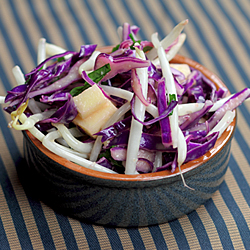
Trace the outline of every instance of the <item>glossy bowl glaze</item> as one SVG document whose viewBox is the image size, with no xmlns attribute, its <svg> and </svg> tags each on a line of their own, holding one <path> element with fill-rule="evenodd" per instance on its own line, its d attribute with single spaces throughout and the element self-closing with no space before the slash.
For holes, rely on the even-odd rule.
<svg viewBox="0 0 250 250">
<path fill-rule="evenodd" d="M 52 153 L 42 146 L 42 144 L 28 132 L 24 131 L 24 155 L 27 162 L 26 166 L 29 186 L 40 199 L 57 211 L 69 216 L 86 222 L 109 226 L 126 227 L 132 227 L 145 226 L 163 223 L 180 217 L 191 212 L 207 201 L 219 187 L 223 180 L 228 166 L 231 142 L 236 124 L 236 118 L 217 141 L 215 147 L 198 159 L 188 162 L 182 166 L 182 170 L 186 183 L 195 190 L 184 187 L 178 169 L 172 174 L 169 170 L 153 173 L 133 175 L 114 174 L 104 173 L 82 167 Z M 206 76 L 215 83 L 218 88 L 225 86 L 217 76 L 196 62 L 185 57 L 178 55 L 170 62 L 177 63 L 186 63 L 199 70 Z"/>
</svg>

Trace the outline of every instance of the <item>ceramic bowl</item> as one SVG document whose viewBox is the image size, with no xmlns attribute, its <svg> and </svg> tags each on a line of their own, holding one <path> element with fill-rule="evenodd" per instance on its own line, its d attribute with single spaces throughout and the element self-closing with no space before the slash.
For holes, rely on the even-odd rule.
<svg viewBox="0 0 250 250">
<path fill-rule="evenodd" d="M 52 153 L 42 146 L 43 145 L 28 132 L 24 131 L 24 154 L 27 164 L 22 168 L 27 167 L 28 178 L 25 182 L 30 184 L 29 189 L 32 189 L 38 197 L 56 211 L 77 219 L 87 222 L 106 226 L 127 227 L 133 227 L 146 226 L 163 223 L 173 220 L 191 212 L 207 201 L 219 187 L 223 180 L 228 166 L 231 142 L 236 124 L 236 118 L 217 141 L 215 147 L 198 159 L 188 162 L 182 166 L 182 170 L 186 183 L 194 190 L 184 187 L 178 169 L 172 174 L 169 170 L 153 173 L 133 175 L 115 174 L 104 173 L 82 167 Z M 171 61 L 175 63 L 186 63 L 199 70 L 219 87 L 226 87 L 217 76 L 201 65 L 194 61 L 182 56 L 178 55 Z"/>
</svg>

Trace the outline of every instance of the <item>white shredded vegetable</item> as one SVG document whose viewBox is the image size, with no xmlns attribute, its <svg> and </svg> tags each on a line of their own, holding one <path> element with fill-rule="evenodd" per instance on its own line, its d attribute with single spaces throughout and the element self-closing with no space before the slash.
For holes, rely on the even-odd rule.
<svg viewBox="0 0 250 250">
<path fill-rule="evenodd" d="M 160 42 L 163 49 L 165 49 L 171 45 L 178 37 L 184 28 L 185 26 L 188 22 L 187 18 L 186 20 L 182 21 L 174 27 L 170 33 Z M 158 54 L 157 53 L 157 48 L 152 48 L 147 54 L 147 58 L 152 61 L 152 60 L 156 58 Z M 183 40 L 182 44 L 184 42 Z M 184 39 L 185 41 L 185 38 Z"/>
<path fill-rule="evenodd" d="M 19 66 L 15 66 L 14 68 L 13 66 L 12 72 L 14 76 L 17 83 L 17 85 L 23 85 L 25 83 L 25 79 L 24 75 L 21 70 Z"/>
<path fill-rule="evenodd" d="M 29 101 L 28 106 L 32 113 L 34 114 L 41 113 L 42 111 L 40 107 L 39 107 L 34 99 L 35 98 L 33 98 L 29 99 Z"/>
<path fill-rule="evenodd" d="M 219 100 L 215 102 L 209 111 L 209 112 L 213 112 L 220 108 L 226 101 L 230 99 L 233 95 L 230 95 L 226 97 Z"/>
<path fill-rule="evenodd" d="M 60 54 L 66 52 L 66 50 L 62 48 L 61 47 L 54 44 L 48 43 L 46 43 L 46 53 L 48 56 L 52 56 L 58 54 Z"/>
<path fill-rule="evenodd" d="M 55 111 L 56 110 L 49 110 L 42 113 L 35 114 L 28 117 L 25 121 L 25 122 L 19 125 L 20 124 L 13 125 L 13 127 L 17 130 L 28 130 L 32 128 L 38 122 L 45 119 L 49 118 Z"/>
<path fill-rule="evenodd" d="M 101 85 L 101 88 L 110 95 L 111 95 L 122 98 L 128 101 L 131 101 L 133 97 L 133 93 L 127 90 L 126 90 L 119 88 L 113 87 L 111 86 Z"/>
<path fill-rule="evenodd" d="M 45 136 L 44 134 L 35 127 L 34 126 L 31 128 L 27 130 L 36 138 L 40 141 L 42 141 Z M 19 116 L 19 120 L 23 123 L 25 123 L 25 122 L 27 118 L 27 116 L 23 113 Z"/>
<path fill-rule="evenodd" d="M 41 38 L 39 41 L 38 46 L 37 61 L 37 63 L 38 65 L 43 62 L 46 58 L 46 40 L 45 38 Z M 43 68 L 46 68 L 46 65 L 43 65 Z"/>
<path fill-rule="evenodd" d="M 130 102 L 131 101 L 133 97 L 133 93 L 127 90 L 122 89 L 110 86 L 103 85 L 101 86 L 104 91 L 110 95 L 111 95 L 122 98 Z M 159 116 L 157 107 L 155 105 L 151 104 L 150 103 L 147 107 L 146 105 L 146 111 L 150 114 L 155 118 Z"/>
<path fill-rule="evenodd" d="M 5 96 L 0 96 L 0 104 L 4 104 L 5 102 Z"/>
<path fill-rule="evenodd" d="M 157 151 L 155 154 L 155 158 L 153 171 L 151 172 L 155 172 L 157 168 L 162 166 L 162 152 L 161 151 Z"/>
<path fill-rule="evenodd" d="M 215 132 L 219 132 L 218 139 L 221 135 L 233 120 L 235 116 L 235 111 L 228 110 L 223 117 L 218 123 L 208 134 L 209 135 L 210 135 Z"/>
<path fill-rule="evenodd" d="M 170 49 L 166 54 L 166 57 L 168 61 L 171 61 L 178 52 L 184 43 L 186 39 L 186 35 L 187 34 L 183 33 L 181 35 L 180 33 L 177 44 Z"/>
<path fill-rule="evenodd" d="M 132 117 L 128 143 L 127 149 L 127 153 L 125 169 L 125 174 L 137 174 L 136 168 L 136 164 L 138 160 L 138 154 L 141 137 L 143 125 Z M 141 85 L 142 93 L 145 99 L 147 99 L 148 83 L 148 79 L 147 68 L 137 68 L 136 71 L 137 74 Z M 138 118 L 138 119 L 142 121 L 144 120 L 145 110 L 145 106 L 137 96 L 135 98 L 135 114 Z M 136 57 L 141 59 L 144 60 L 146 59 L 145 55 L 142 51 L 136 50 Z"/>
<path fill-rule="evenodd" d="M 56 143 L 55 140 L 60 137 L 61 137 L 61 135 L 59 131 L 55 131 L 48 133 L 44 138 L 43 137 L 42 144 L 52 152 L 66 159 L 86 168 L 108 173 L 112 173 L 116 174 L 117 173 L 96 163 L 88 160 L 82 157 L 80 157 L 70 152 L 68 149 L 61 145 L 58 147 L 59 144 Z"/>
<path fill-rule="evenodd" d="M 157 35 L 159 34 L 155 33 L 152 36 L 152 42 L 157 49 L 158 56 L 159 58 L 163 76 L 165 79 L 165 84 L 168 97 L 168 102 L 169 100 L 169 96 L 171 95 L 175 95 L 175 99 L 177 102 L 177 95 L 174 81 L 173 77 L 168 60 L 167 60 L 165 52 L 158 39 Z M 172 138 L 172 143 L 174 148 L 178 147 L 177 146 L 178 134 L 178 110 L 179 109 L 175 108 L 171 116 L 169 116 L 170 125 Z"/>
<path fill-rule="evenodd" d="M 59 131 L 64 139 L 70 147 L 76 151 L 87 154 L 91 152 L 93 145 L 93 143 L 84 143 L 78 140 L 72 135 L 67 127 L 63 124 L 56 123 L 52 123 L 52 125 L 56 127 Z"/>
<path fill-rule="evenodd" d="M 169 116 L 170 125 L 172 141 L 173 148 L 177 148 L 177 162 L 180 173 L 184 186 L 188 187 L 182 174 L 180 166 L 182 165 L 186 158 L 187 152 L 187 146 L 185 138 L 178 124 L 178 108 L 174 108 L 172 115 Z M 165 77 L 165 84 L 167 92 L 168 97 L 171 95 L 175 95 L 175 99 L 177 102 L 177 95 L 174 81 L 173 77 L 168 60 L 167 60 L 165 52 L 160 43 L 157 36 L 157 33 L 156 33 L 152 35 L 152 42 L 157 49 L 157 51 L 160 63 L 162 69 L 163 77 Z"/>
<path fill-rule="evenodd" d="M 97 57 L 101 52 L 97 51 L 94 51 L 88 60 L 87 60 L 80 65 L 79 69 L 79 73 L 81 76 L 82 71 L 89 71 L 93 70 L 95 63 L 95 61 Z"/>
</svg>

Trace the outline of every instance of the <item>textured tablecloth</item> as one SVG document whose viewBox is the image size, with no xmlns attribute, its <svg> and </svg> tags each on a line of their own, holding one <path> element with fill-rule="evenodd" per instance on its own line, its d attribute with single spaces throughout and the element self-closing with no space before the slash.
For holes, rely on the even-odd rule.
<svg viewBox="0 0 250 250">
<path fill-rule="evenodd" d="M 160 39 L 168 34 L 177 23 L 188 18 L 190 23 L 185 28 L 187 39 L 180 53 L 199 62 L 220 76 L 232 93 L 250 86 L 250 0 L 244 0 L 145 0 L 108 0 L 104 1 L 96 0 L 0 0 L 0 95 L 5 95 L 7 91 L 16 84 L 12 73 L 12 66 L 19 65 L 25 74 L 36 65 L 37 46 L 39 38 L 44 37 L 47 41 L 77 52 L 82 44 L 96 43 L 100 46 L 117 44 L 119 42 L 116 31 L 117 27 L 125 22 L 140 26 L 140 39 L 149 39 L 152 33 L 158 31 Z M 42 202 L 26 194 L 17 176 L 17 166 L 23 160 L 22 132 L 12 130 L 7 127 L 10 117 L 0 108 L 0 245 L 0 249 L 137 249 L 250 249 L 250 102 L 246 102 L 238 110 L 238 124 L 232 144 L 232 152 L 225 180 L 212 198 L 195 211 L 177 220 L 165 224 L 141 228 L 110 228 L 83 223 L 56 213 Z"/>
</svg>

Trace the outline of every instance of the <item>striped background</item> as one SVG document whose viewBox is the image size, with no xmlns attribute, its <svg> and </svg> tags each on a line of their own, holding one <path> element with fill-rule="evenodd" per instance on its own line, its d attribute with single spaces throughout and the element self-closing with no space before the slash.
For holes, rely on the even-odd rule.
<svg viewBox="0 0 250 250">
<path fill-rule="evenodd" d="M 118 43 L 116 28 L 124 22 L 135 24 L 141 27 L 140 34 L 142 39 L 149 39 L 153 32 L 158 31 L 160 39 L 164 37 L 179 21 L 188 18 L 189 23 L 185 30 L 187 34 L 187 40 L 180 53 L 199 62 L 220 76 L 232 92 L 238 91 L 250 85 L 250 0 L 244 0 L 108 0 L 104 1 L 96 0 L 0 0 L 0 95 L 5 95 L 6 91 L 15 85 L 11 70 L 14 65 L 18 64 L 25 73 L 31 70 L 36 65 L 36 54 L 37 44 L 40 37 L 45 37 L 47 41 L 71 50 L 78 50 L 81 44 L 88 43 L 98 43 L 99 46 L 110 45 Z M 194 212 L 175 221 L 161 225 L 136 229 L 121 229 L 109 228 L 82 223 L 56 213 L 48 207 L 25 193 L 19 181 L 16 168 L 22 163 L 22 134 L 6 128 L 9 118 L 0 108 L 0 249 L 179 249 L 250 249 L 250 102 L 247 102 L 238 109 L 238 125 L 232 145 L 232 153 L 226 178 L 221 187 L 209 201 Z"/>
</svg>

